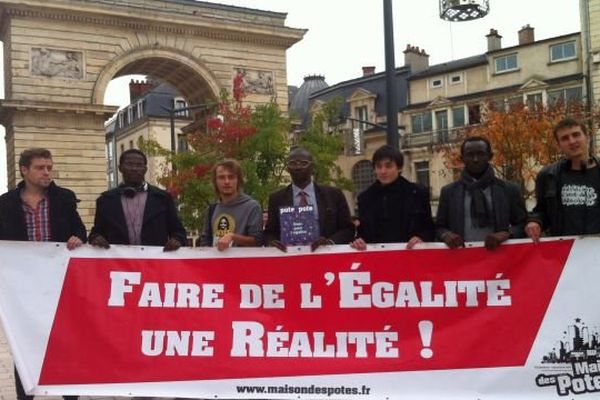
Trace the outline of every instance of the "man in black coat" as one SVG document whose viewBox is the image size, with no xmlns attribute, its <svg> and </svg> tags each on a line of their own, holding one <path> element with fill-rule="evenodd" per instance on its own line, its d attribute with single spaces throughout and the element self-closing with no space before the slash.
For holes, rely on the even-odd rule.
<svg viewBox="0 0 600 400">
<path fill-rule="evenodd" d="M 484 241 L 487 250 L 494 250 L 503 242 L 510 238 L 517 238 L 524 237 L 524 227 L 527 216 L 527 211 L 519 187 L 513 183 L 502 180 L 494 176 L 493 166 L 489 163 L 493 156 L 491 145 L 487 139 L 473 136 L 466 139 L 461 145 L 461 157 L 464 164 L 464 168 L 460 180 L 447 185 L 442 188 L 436 221 L 436 232 L 438 239 L 444 242 L 451 248 L 463 247 L 465 242 Z"/>
<path fill-rule="evenodd" d="M 145 183 L 145 174 L 147 170 L 147 159 L 144 153 L 136 149 L 130 149 L 123 152 L 119 159 L 119 169 L 123 177 L 123 184 L 116 188 L 102 193 L 96 202 L 96 209 L 94 225 L 90 233 L 89 243 L 95 246 L 107 248 L 112 244 L 163 246 L 165 251 L 171 251 L 176 250 L 187 242 L 185 230 L 177 214 L 175 204 L 171 196 L 166 191 Z"/>
<path fill-rule="evenodd" d="M 50 150 L 39 148 L 32 148 L 22 152 L 19 161 L 19 169 L 23 179 L 16 188 L 0 196 L 0 240 L 65 242 L 69 250 L 78 247 L 86 241 L 86 229 L 77 211 L 77 200 L 75 194 L 71 190 L 57 186 L 52 180 L 51 173 L 53 166 L 52 156 Z M 18 400 L 31 400 L 34 396 L 26 395 L 22 386 L 18 373 L 15 368 L 15 383 Z M 77 399 L 77 396 L 63 396 L 67 399 Z"/>
<path fill-rule="evenodd" d="M 403 157 L 401 152 L 388 145 L 384 145 L 374 152 L 372 162 L 377 180 L 368 188 L 358 196 L 358 211 L 360 222 L 358 229 L 358 238 L 351 243 L 352 247 L 361 250 L 366 249 L 366 243 L 393 243 L 406 242 L 409 249 L 421 242 L 433 240 L 433 226 L 428 189 L 407 180 L 401 176 L 403 164 Z"/>
<path fill-rule="evenodd" d="M 287 169 L 292 179 L 292 184 L 270 195 L 268 203 L 268 218 L 265 230 L 265 240 L 267 244 L 283 249 L 280 239 L 281 234 L 280 225 L 280 211 L 282 207 L 299 206 L 305 203 L 316 207 L 320 237 L 310 245 L 313 250 L 324 244 L 348 244 L 354 236 L 354 227 L 351 220 L 348 206 L 345 197 L 340 189 L 315 183 L 312 179 L 313 171 L 313 158 L 311 153 L 306 149 L 298 147 L 290 151 L 287 161 Z"/>
<path fill-rule="evenodd" d="M 579 121 L 572 118 L 565 118 L 556 125 L 553 131 L 557 145 L 563 156 L 560 160 L 545 167 L 538 173 L 535 184 L 536 204 L 525 227 L 526 233 L 534 242 L 538 242 L 543 233 L 552 236 L 583 235 L 600 233 L 600 166 L 598 157 L 590 156 L 590 147 L 591 137 L 587 130 L 586 125 Z"/>
</svg>

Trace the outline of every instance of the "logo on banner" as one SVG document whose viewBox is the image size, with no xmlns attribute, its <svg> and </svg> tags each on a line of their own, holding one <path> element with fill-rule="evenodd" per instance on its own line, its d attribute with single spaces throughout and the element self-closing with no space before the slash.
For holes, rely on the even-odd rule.
<svg viewBox="0 0 600 400">
<path fill-rule="evenodd" d="M 586 325 L 582 318 L 576 318 L 573 323 L 567 326 L 561 339 L 557 341 L 557 345 L 542 358 L 540 369 L 551 371 L 551 374 L 539 374 L 536 378 L 536 383 L 538 387 L 554 386 L 559 396 L 565 396 L 600 392 L 600 327 L 596 326 L 592 327 Z"/>
</svg>

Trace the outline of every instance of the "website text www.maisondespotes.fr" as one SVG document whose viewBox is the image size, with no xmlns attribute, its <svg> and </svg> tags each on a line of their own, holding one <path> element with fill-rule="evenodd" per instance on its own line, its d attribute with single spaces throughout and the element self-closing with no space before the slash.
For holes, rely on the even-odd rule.
<svg viewBox="0 0 600 400">
<path fill-rule="evenodd" d="M 315 394 L 331 396 L 336 395 L 370 395 L 371 388 L 364 385 L 360 387 L 336 386 L 337 387 L 327 386 L 319 386 L 315 385 L 305 386 L 295 386 L 285 384 L 287 385 L 273 386 L 237 386 L 237 392 L 251 394 L 249 393 L 278 394 Z"/>
</svg>

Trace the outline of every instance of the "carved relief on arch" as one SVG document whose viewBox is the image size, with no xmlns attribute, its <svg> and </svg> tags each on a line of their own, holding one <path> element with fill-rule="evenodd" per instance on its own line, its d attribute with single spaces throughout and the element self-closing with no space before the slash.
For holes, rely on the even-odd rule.
<svg viewBox="0 0 600 400">
<path fill-rule="evenodd" d="M 84 79 L 84 72 L 83 53 L 78 51 L 65 50 L 59 49 L 52 49 L 44 47 L 31 48 L 31 73 L 35 76 L 43 76 L 49 78 L 59 78 L 80 79 Z"/>
<path fill-rule="evenodd" d="M 234 68 L 234 76 L 240 74 L 244 76 L 244 89 L 247 94 L 261 94 L 270 95 L 274 94 L 274 82 L 273 71 L 256 70 L 243 68 Z"/>
</svg>

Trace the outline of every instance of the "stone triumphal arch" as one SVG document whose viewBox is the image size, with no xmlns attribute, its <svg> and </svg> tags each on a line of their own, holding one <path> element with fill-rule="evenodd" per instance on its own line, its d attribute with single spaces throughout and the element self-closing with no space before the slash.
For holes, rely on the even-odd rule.
<svg viewBox="0 0 600 400">
<path fill-rule="evenodd" d="M 7 165 L 9 186 L 14 186 L 18 180 L 17 156 L 23 149 L 34 146 L 51 148 L 54 155 L 57 183 L 73 189 L 81 200 L 80 213 L 89 228 L 93 217 L 94 200 L 106 187 L 105 133 L 104 124 L 118 107 L 104 105 L 104 96 L 108 83 L 114 78 L 125 75 L 142 74 L 168 82 L 177 88 L 190 104 L 198 104 L 216 96 L 222 88 L 231 89 L 232 77 L 241 69 L 250 76 L 262 76 L 267 84 L 250 91 L 249 103 L 263 103 L 275 98 L 283 109 L 287 109 L 286 49 L 301 39 L 306 31 L 285 26 L 285 14 L 186 0 L 0 0 L 0 39 L 4 44 L 4 66 L 5 100 L 0 100 L 0 122 L 6 129 Z"/>
</svg>

